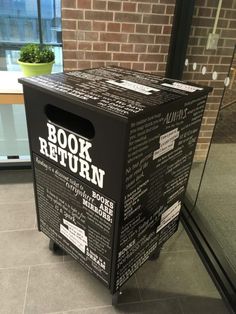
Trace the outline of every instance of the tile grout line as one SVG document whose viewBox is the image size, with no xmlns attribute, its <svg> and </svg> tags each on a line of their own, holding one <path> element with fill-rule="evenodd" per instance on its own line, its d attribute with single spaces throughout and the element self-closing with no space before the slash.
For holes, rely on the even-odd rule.
<svg viewBox="0 0 236 314">
<path fill-rule="evenodd" d="M 4 230 L 0 231 L 0 235 L 2 233 L 9 233 L 16 232 L 29 231 L 33 231 L 37 230 L 34 226 L 33 228 L 19 229 L 12 230 L 10 229 L 8 230 Z"/>
<path fill-rule="evenodd" d="M 140 289 L 138 281 L 136 274 L 134 275 L 135 277 L 135 279 L 138 290 L 138 293 L 141 301 L 143 301 L 143 300 Z"/>
<path fill-rule="evenodd" d="M 26 286 L 24 300 L 23 309 L 22 314 L 24 314 L 25 313 L 26 301 L 28 289 L 29 281 L 30 271 L 30 267 L 29 265 L 27 276 Z"/>
<path fill-rule="evenodd" d="M 182 305 L 181 300 L 178 296 L 177 298 L 176 298 L 179 305 L 180 309 L 182 313 L 183 314 L 185 314 L 185 312 Z"/>
</svg>

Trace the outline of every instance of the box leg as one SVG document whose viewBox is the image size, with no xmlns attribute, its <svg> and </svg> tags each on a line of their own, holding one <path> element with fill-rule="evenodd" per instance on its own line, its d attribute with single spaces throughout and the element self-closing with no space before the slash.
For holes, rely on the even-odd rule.
<svg viewBox="0 0 236 314">
<path fill-rule="evenodd" d="M 63 255 L 65 254 L 62 248 L 55 243 L 51 238 L 49 241 L 49 250 L 53 252 L 54 254 L 59 255 Z"/>
<path fill-rule="evenodd" d="M 149 257 L 149 260 L 152 261 L 157 260 L 159 258 L 162 246 L 158 247 Z"/>
<path fill-rule="evenodd" d="M 123 293 L 119 290 L 117 291 L 113 294 L 112 295 L 112 305 L 114 306 L 118 305 L 119 301 L 119 296 Z"/>
</svg>

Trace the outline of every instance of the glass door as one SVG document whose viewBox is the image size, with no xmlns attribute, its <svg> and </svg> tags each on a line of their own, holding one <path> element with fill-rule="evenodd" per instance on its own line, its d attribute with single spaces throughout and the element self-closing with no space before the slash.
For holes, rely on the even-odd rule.
<svg viewBox="0 0 236 314">
<path fill-rule="evenodd" d="M 17 60 L 19 56 L 19 51 L 21 47 L 27 43 L 39 43 L 52 46 L 55 53 L 55 63 L 53 67 L 53 72 L 62 72 L 62 49 L 61 26 L 61 0 L 7 0 L 0 0 L 0 78 L 1 82 L 0 91 L 0 166 L 7 164 L 26 162 L 30 162 L 25 113 L 22 95 L 22 87 L 17 81 L 18 77 L 22 76 Z M 10 94 L 12 97 L 12 102 L 8 100 Z M 8 97 L 6 102 L 6 93 Z"/>
<path fill-rule="evenodd" d="M 191 34 L 189 39 L 183 75 L 182 79 L 213 87 L 213 91 L 209 96 L 203 120 L 187 190 L 186 199 L 187 213 L 185 213 L 186 221 L 192 224 L 195 234 L 194 238 L 204 251 L 204 255 L 210 270 L 214 274 L 223 292 L 228 298 L 231 304 L 236 307 L 236 200 L 235 196 L 236 186 L 236 56 L 235 52 L 236 36 L 236 26 L 235 22 L 236 10 L 236 1 L 196 1 L 192 23 Z"/>
</svg>

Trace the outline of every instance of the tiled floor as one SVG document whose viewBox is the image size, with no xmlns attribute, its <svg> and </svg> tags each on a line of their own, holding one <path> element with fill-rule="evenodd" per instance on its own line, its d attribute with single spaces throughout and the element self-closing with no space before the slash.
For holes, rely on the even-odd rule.
<svg viewBox="0 0 236 314">
<path fill-rule="evenodd" d="M 221 298 L 182 227 L 165 245 L 158 260 L 154 261 L 148 261 L 125 285 L 120 300 L 120 305 L 115 308 L 111 306 L 111 297 L 108 290 L 68 256 L 55 256 L 48 249 L 48 238 L 36 230 L 36 223 L 33 198 L 32 177 L 30 171 L 0 171 L 0 313 L 5 314 L 10 313 L 15 314 L 22 313 L 33 314 L 46 313 L 77 314 L 81 313 L 90 314 L 141 313 L 174 314 L 224 314 L 231 313 L 226 308 Z"/>
</svg>

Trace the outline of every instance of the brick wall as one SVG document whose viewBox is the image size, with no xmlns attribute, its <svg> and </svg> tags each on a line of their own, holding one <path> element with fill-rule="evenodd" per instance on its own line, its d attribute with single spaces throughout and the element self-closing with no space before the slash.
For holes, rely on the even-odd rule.
<svg viewBox="0 0 236 314">
<path fill-rule="evenodd" d="M 92 0 L 62 0 L 62 27 L 64 62 L 64 69 L 68 70 L 88 68 L 109 65 L 116 65 L 133 69 L 161 74 L 165 72 L 172 22 L 175 4 L 175 0 L 142 0 L 138 1 L 132 0 L 128 1 Z"/>
<path fill-rule="evenodd" d="M 211 86 L 214 88 L 213 92 L 208 99 L 207 107 L 205 112 L 195 155 L 195 160 L 204 160 L 206 156 L 211 138 L 213 129 L 216 121 L 217 112 L 218 112 L 224 87 L 224 81 L 227 76 L 234 46 L 236 43 L 236 0 L 231 0 L 223 1 L 216 33 L 220 34 L 219 44 L 217 50 L 206 50 L 207 38 L 209 33 L 212 32 L 213 27 L 218 3 L 218 0 L 196 0 L 195 8 L 192 26 L 191 34 L 188 45 L 187 58 L 189 62 L 184 71 L 183 79 L 192 81 L 197 83 Z M 217 80 L 212 80 L 212 74 L 214 71 L 218 73 Z M 202 75 L 202 67 L 206 66 L 206 74 Z M 193 70 L 193 64 L 196 63 L 196 70 Z"/>
</svg>

